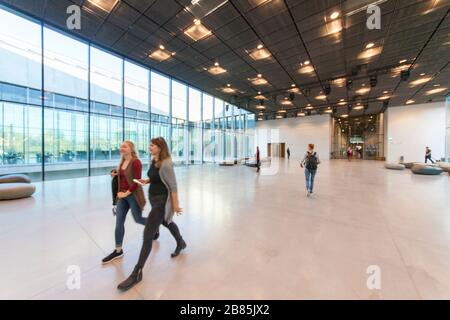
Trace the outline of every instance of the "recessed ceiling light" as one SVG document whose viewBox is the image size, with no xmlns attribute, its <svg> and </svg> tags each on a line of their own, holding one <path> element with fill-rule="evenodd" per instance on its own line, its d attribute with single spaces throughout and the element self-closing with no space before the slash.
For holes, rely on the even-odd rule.
<svg viewBox="0 0 450 320">
<path fill-rule="evenodd" d="M 260 117 L 259 116 L 258 121 L 263 121 L 263 118 Z"/>
<path fill-rule="evenodd" d="M 258 95 L 254 97 L 254 99 L 259 100 L 267 100 L 267 99 L 264 95 L 258 94 Z"/>
<path fill-rule="evenodd" d="M 248 52 L 250 57 L 254 60 L 258 60 L 265 59 L 269 58 L 271 55 L 270 51 L 264 48 L 262 44 L 261 44 L 257 46 L 257 48 L 249 52 L 247 51 Z"/>
<path fill-rule="evenodd" d="M 447 90 L 448 89 L 443 87 L 441 88 L 437 88 L 429 90 L 424 94 L 429 95 L 440 93 L 443 92 Z"/>
<path fill-rule="evenodd" d="M 432 86 L 436 87 L 440 86 L 440 84 L 435 84 Z"/>
<path fill-rule="evenodd" d="M 330 19 L 334 20 L 335 19 L 339 17 L 340 13 L 336 11 L 334 12 L 330 15 Z"/>
<path fill-rule="evenodd" d="M 420 73 L 420 76 L 425 76 L 425 73 Z"/>
<path fill-rule="evenodd" d="M 337 86 L 337 87 L 341 87 L 345 86 L 346 82 L 346 78 L 337 78 L 339 79 L 335 79 L 333 82 L 333 84 Z"/>
<path fill-rule="evenodd" d="M 314 109 L 315 108 L 310 105 L 309 105 L 304 109 L 312 110 L 310 109 Z"/>
<path fill-rule="evenodd" d="M 283 105 L 292 105 L 292 102 L 289 100 L 284 100 L 280 103 Z"/>
<path fill-rule="evenodd" d="M 188 36 L 195 41 L 201 40 L 202 39 L 212 34 L 212 32 L 203 25 L 200 20 L 195 19 L 193 25 L 185 30 L 184 33 Z"/>
<path fill-rule="evenodd" d="M 257 104 L 256 109 L 260 110 L 264 110 L 265 108 L 266 107 L 262 105 L 258 105 Z"/>
<path fill-rule="evenodd" d="M 321 94 L 317 96 L 316 95 L 315 99 L 320 100 L 326 100 L 327 98 L 327 96 L 322 94 Z"/>
<path fill-rule="evenodd" d="M 342 114 L 341 117 L 343 118 L 347 118 L 348 116 L 348 114 Z"/>
<path fill-rule="evenodd" d="M 284 113 L 288 112 L 284 109 L 282 109 L 277 111 L 280 113 Z"/>
<path fill-rule="evenodd" d="M 427 82 L 431 80 L 433 78 L 429 77 L 422 77 L 424 78 L 420 78 L 416 80 L 410 82 L 410 86 L 416 86 Z"/>
<path fill-rule="evenodd" d="M 258 74 L 257 77 L 260 78 L 262 77 L 262 74 Z"/>
<path fill-rule="evenodd" d="M 119 1 L 120 0 L 87 0 L 87 3 L 89 3 L 102 10 L 108 13 L 110 13 L 114 8 Z"/>
<path fill-rule="evenodd" d="M 281 115 L 277 115 L 276 117 L 277 119 L 281 119 L 284 117 Z"/>
<path fill-rule="evenodd" d="M 218 75 L 227 72 L 227 70 L 219 66 L 220 65 L 216 62 L 212 68 L 211 66 L 208 70 L 208 72 L 214 75 Z"/>
<path fill-rule="evenodd" d="M 323 112 L 328 113 L 332 113 L 332 109 L 330 108 L 327 109 Z"/>
<path fill-rule="evenodd" d="M 253 85 L 267 85 L 268 83 L 269 82 L 265 79 L 261 77 L 257 77 L 249 79 Z"/>
<path fill-rule="evenodd" d="M 376 45 L 372 42 L 371 42 L 366 45 L 366 49 L 369 49 L 375 46 Z"/>
<path fill-rule="evenodd" d="M 310 63 L 309 59 L 308 61 L 307 59 L 304 63 L 304 65 L 309 65 Z"/>
<path fill-rule="evenodd" d="M 388 95 L 383 95 L 385 96 L 381 96 L 376 99 L 380 100 L 386 100 L 390 98 L 390 96 Z"/>
<path fill-rule="evenodd" d="M 387 91 L 383 91 L 383 94 L 387 94 L 389 92 Z"/>
<path fill-rule="evenodd" d="M 295 87 L 297 85 L 293 83 L 292 85 L 291 83 L 291 87 Z"/>
<path fill-rule="evenodd" d="M 370 88 L 361 88 L 355 91 L 355 92 L 360 95 L 362 95 L 368 93 L 370 90 Z"/>
<path fill-rule="evenodd" d="M 161 62 L 166 60 L 170 58 L 174 53 L 170 53 L 170 52 L 164 49 L 161 49 L 161 47 L 165 48 L 162 46 L 160 46 L 160 48 L 156 50 L 149 54 L 149 58 L 151 58 L 153 59 Z"/>
<path fill-rule="evenodd" d="M 299 70 L 300 73 L 304 74 L 308 73 L 312 73 L 314 70 L 314 68 L 312 66 L 308 65 L 301 67 Z"/>
<path fill-rule="evenodd" d="M 381 54 L 382 50 L 382 47 L 372 47 L 361 52 L 357 57 L 359 59 L 368 59 L 380 54 Z"/>
<path fill-rule="evenodd" d="M 223 88 L 222 91 L 226 93 L 232 93 L 236 92 L 236 89 L 231 88 L 227 86 L 228 87 Z"/>
<path fill-rule="evenodd" d="M 358 105 L 352 108 L 355 110 L 360 110 L 364 108 L 364 106 L 360 105 Z"/>
<path fill-rule="evenodd" d="M 406 101 L 406 104 L 411 104 L 415 102 L 414 100 L 410 99 Z"/>
<path fill-rule="evenodd" d="M 227 83 L 227 87 L 230 87 L 232 85 L 228 84 Z"/>
<path fill-rule="evenodd" d="M 405 59 L 401 60 L 398 62 L 401 64 L 407 62 L 407 60 Z"/>
<path fill-rule="evenodd" d="M 262 94 L 261 93 L 261 91 L 258 91 L 258 95 Z"/>
</svg>

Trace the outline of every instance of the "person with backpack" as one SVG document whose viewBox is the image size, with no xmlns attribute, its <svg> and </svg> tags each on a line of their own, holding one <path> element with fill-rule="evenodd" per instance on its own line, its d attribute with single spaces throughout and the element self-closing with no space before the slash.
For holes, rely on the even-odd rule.
<svg viewBox="0 0 450 320">
<path fill-rule="evenodd" d="M 305 167 L 305 174 L 306 182 L 307 196 L 310 197 L 310 196 L 313 192 L 314 183 L 314 179 L 317 171 L 318 165 L 320 162 L 319 158 L 317 154 L 314 150 L 314 144 L 309 144 L 308 149 L 303 159 L 300 164 L 301 168 Z"/>
<path fill-rule="evenodd" d="M 425 152 L 426 150 L 425 155 L 425 162 L 426 164 L 429 159 L 433 165 L 434 163 L 434 162 L 432 158 L 431 151 L 431 150 L 427 145 Z"/>
</svg>

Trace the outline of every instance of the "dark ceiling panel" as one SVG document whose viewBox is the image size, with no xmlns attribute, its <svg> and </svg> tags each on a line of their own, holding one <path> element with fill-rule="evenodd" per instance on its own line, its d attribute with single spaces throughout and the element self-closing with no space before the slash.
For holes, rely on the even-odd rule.
<svg viewBox="0 0 450 320">
<path fill-rule="evenodd" d="M 246 105 L 250 100 L 252 108 L 259 102 L 253 98 L 259 90 L 269 98 L 266 102 L 267 109 L 275 111 L 281 108 L 280 101 L 287 95 L 293 81 L 305 94 L 297 93 L 292 108 L 303 108 L 309 103 L 316 107 L 336 105 L 342 98 L 351 103 L 360 101 L 369 105 L 367 112 L 379 112 L 383 107 L 383 102 L 377 99 L 382 95 L 391 94 L 390 104 L 404 104 L 411 96 L 417 103 L 440 100 L 446 92 L 429 95 L 425 93 L 436 87 L 450 87 L 450 42 L 448 37 L 450 33 L 449 0 L 388 0 L 380 4 L 381 12 L 381 30 L 369 30 L 366 25 L 367 15 L 363 7 L 373 0 L 201 0 L 193 5 L 190 0 L 121 0 L 109 14 L 82 0 L 0 0 L 1 2 L 37 17 L 44 16 L 45 21 L 66 31 L 90 40 L 97 44 L 189 83 L 228 101 L 235 95 L 239 104 Z M 69 4 L 82 5 L 82 30 L 68 31 L 65 26 L 66 9 Z M 190 26 L 195 18 L 201 19 L 202 23 L 212 31 L 212 35 L 195 42 L 183 32 Z M 406 59 L 409 64 L 417 57 L 408 81 L 400 81 L 398 74 L 393 75 L 392 68 L 401 66 L 399 60 Z M 152 60 L 147 56 L 161 44 L 176 55 L 162 63 Z M 272 53 L 268 59 L 254 60 L 248 54 L 261 44 Z M 217 62 L 228 71 L 216 77 L 205 70 Z M 422 72 L 433 78 L 424 85 L 412 87 L 410 82 L 421 77 Z M 259 72 L 269 81 L 269 85 L 258 86 L 251 83 L 250 79 L 255 77 Z M 377 86 L 367 92 L 357 91 L 368 85 L 370 75 L 377 75 Z M 325 101 L 316 99 L 326 84 L 331 84 L 331 92 Z M 345 81 L 339 86 L 331 80 L 339 77 L 353 80 L 353 87 L 346 88 Z M 234 94 L 225 94 L 220 90 L 228 83 L 238 91 Z M 300 72 L 303 63 L 308 60 L 312 69 L 305 73 Z M 334 11 L 340 11 L 340 18 L 331 22 L 330 14 Z M 365 46 L 371 42 L 376 50 L 367 51 Z M 342 106 L 339 112 L 346 112 L 346 106 Z M 444 17 L 439 29 L 435 29 Z M 360 12 L 349 13 L 360 8 Z M 363 114 L 359 111 L 353 114 Z"/>
</svg>

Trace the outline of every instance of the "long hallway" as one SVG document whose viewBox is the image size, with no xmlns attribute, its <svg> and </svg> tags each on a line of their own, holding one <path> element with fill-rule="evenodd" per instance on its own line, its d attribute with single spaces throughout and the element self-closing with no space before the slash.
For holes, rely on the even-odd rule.
<svg viewBox="0 0 450 320">
<path fill-rule="evenodd" d="M 37 191 L 32 198 L 3 202 L 0 214 L 0 247 L 2 283 L 0 298 L 5 299 L 338 299 L 411 299 L 450 298 L 450 279 L 448 275 L 450 264 L 450 179 L 447 175 L 435 176 L 417 176 L 408 171 L 385 170 L 382 162 L 332 160 L 321 163 L 316 180 L 316 195 L 307 199 L 304 189 L 304 176 L 297 159 L 281 162 L 275 175 L 257 175 L 254 169 L 244 166 L 222 167 L 212 165 L 181 167 L 176 168 L 181 204 L 185 214 L 175 219 L 189 246 L 177 259 L 169 258 L 176 244 L 164 227 L 145 268 L 143 281 L 126 293 L 117 292 L 116 287 L 130 272 L 137 260 L 142 238 L 142 226 L 135 224 L 130 213 L 127 217 L 123 259 L 102 267 L 100 260 L 114 248 L 114 220 L 111 210 L 110 178 L 106 176 L 37 183 Z M 367 286 L 367 267 L 376 265 L 381 269 L 381 290 L 369 290 Z M 66 284 L 68 277 L 67 268 L 73 265 L 81 267 L 81 289 L 69 290 Z"/>
</svg>

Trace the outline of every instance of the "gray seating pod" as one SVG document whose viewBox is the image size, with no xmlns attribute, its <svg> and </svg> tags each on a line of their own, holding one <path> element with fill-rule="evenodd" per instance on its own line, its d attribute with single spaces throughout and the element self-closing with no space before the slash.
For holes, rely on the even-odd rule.
<svg viewBox="0 0 450 320">
<path fill-rule="evenodd" d="M 403 170 L 405 169 L 405 165 L 401 164 L 393 163 L 385 163 L 385 167 L 386 169 L 395 170 Z"/>
<path fill-rule="evenodd" d="M 0 184 L 0 200 L 11 200 L 24 198 L 29 197 L 35 192 L 36 188 L 34 185 L 27 183 L 4 183 Z"/>
<path fill-rule="evenodd" d="M 30 178 L 26 175 L 22 174 L 8 174 L 10 175 L 6 175 L 0 176 L 0 184 L 3 183 L 31 183 L 31 182 Z"/>
<path fill-rule="evenodd" d="M 440 175 L 443 171 L 442 169 L 436 166 L 430 166 L 423 164 L 415 164 L 411 169 L 411 170 L 414 174 L 429 175 Z"/>
</svg>

